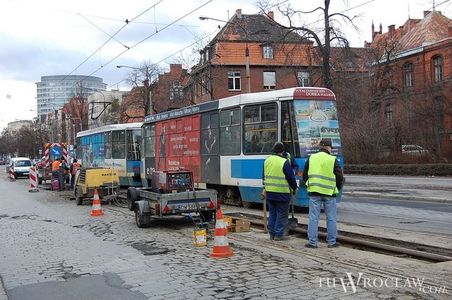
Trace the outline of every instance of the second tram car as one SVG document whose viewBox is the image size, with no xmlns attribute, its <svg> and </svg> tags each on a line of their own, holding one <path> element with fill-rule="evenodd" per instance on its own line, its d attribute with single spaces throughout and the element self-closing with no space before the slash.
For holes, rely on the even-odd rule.
<svg viewBox="0 0 452 300">
<path fill-rule="evenodd" d="M 142 123 L 126 123 L 124 124 L 113 124 L 83 131 L 77 133 L 77 143 L 76 154 L 77 158 L 83 167 L 95 167 L 112 168 L 118 171 L 119 178 L 121 186 L 141 186 L 141 180 L 140 176 L 141 172 L 141 129 Z"/>
<path fill-rule="evenodd" d="M 243 94 L 146 117 L 143 126 L 142 136 L 143 140 L 142 179 L 144 186 L 150 186 L 150 181 L 153 171 L 184 169 L 192 170 L 197 187 L 215 188 L 219 193 L 219 198 L 224 203 L 247 206 L 253 203 L 261 203 L 263 168 L 263 162 L 272 152 L 272 147 L 276 141 L 282 141 L 285 145 L 286 149 L 296 160 L 300 168 L 296 176 L 300 179 L 304 164 L 310 154 L 317 152 L 319 143 L 322 138 L 332 138 L 333 152 L 343 167 L 343 162 L 335 97 L 333 92 L 324 88 L 303 88 L 299 87 L 265 92 Z M 295 206 L 308 206 L 308 195 L 305 187 L 300 187 L 295 200 Z"/>
</svg>

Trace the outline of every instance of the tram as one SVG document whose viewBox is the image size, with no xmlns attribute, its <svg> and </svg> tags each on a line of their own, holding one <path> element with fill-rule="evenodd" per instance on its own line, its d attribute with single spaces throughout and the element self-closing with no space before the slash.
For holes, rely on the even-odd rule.
<svg viewBox="0 0 452 300">
<path fill-rule="evenodd" d="M 300 181 L 305 162 L 309 155 L 317 152 L 321 138 L 332 138 L 333 152 L 343 167 L 343 160 L 334 92 L 324 88 L 307 87 L 298 87 L 265 92 L 243 94 L 158 114 L 147 116 L 144 121 L 142 134 L 143 142 L 142 175 L 143 186 L 149 186 L 153 171 L 185 169 L 192 170 L 197 187 L 216 188 L 223 203 L 238 205 L 249 206 L 253 203 L 262 203 L 261 194 L 263 187 L 263 162 L 272 152 L 272 147 L 276 141 L 283 141 L 287 151 L 296 159 L 300 169 L 296 177 Z M 302 207 L 308 206 L 308 195 L 305 187 L 300 187 L 294 205 Z"/>
<path fill-rule="evenodd" d="M 143 122 L 135 123 L 113 124 L 83 131 L 77 133 L 76 146 L 76 156 L 83 167 L 97 167 L 112 168 L 118 171 L 120 185 L 125 187 L 132 186 L 141 186 L 140 170 L 141 160 L 141 129 Z"/>
</svg>

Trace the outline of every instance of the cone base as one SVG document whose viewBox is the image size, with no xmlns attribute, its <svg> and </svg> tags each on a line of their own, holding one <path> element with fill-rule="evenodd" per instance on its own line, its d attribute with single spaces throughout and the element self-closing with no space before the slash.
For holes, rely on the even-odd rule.
<svg viewBox="0 0 452 300">
<path fill-rule="evenodd" d="M 90 215 L 93 216 L 100 216 L 104 215 L 104 212 L 102 211 L 92 211 Z"/>
<path fill-rule="evenodd" d="M 222 252 L 218 253 L 217 254 L 218 250 L 216 251 L 215 252 L 215 248 L 214 248 L 212 253 L 209 256 L 212 258 L 224 258 L 233 256 L 233 252 L 231 248 L 227 249 L 219 250 L 220 251 Z"/>
</svg>

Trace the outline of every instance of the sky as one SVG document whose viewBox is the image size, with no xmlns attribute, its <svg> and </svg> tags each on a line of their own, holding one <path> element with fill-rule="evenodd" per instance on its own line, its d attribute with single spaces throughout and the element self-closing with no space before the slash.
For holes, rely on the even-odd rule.
<svg viewBox="0 0 452 300">
<path fill-rule="evenodd" d="M 59 0 L 0 0 L 0 131 L 6 126 L 8 122 L 36 118 L 36 82 L 41 81 L 41 76 L 54 75 L 88 75 L 100 77 L 109 89 L 131 90 L 124 82 L 130 69 L 115 67 L 121 65 L 138 67 L 144 62 L 157 63 L 164 69 L 169 69 L 170 63 L 183 63 L 196 58 L 196 47 L 204 45 L 218 33 L 218 26 L 224 26 L 223 22 L 210 20 L 200 21 L 200 15 L 227 21 L 240 8 L 245 15 L 259 13 L 259 3 L 268 3 L 270 10 L 274 11 L 276 21 L 287 25 L 287 21 L 277 9 L 289 5 L 295 9 L 308 11 L 324 4 L 322 0 L 181 0 L 130 0 L 126 1 L 94 0 L 63 1 Z M 373 20 L 376 30 L 381 22 L 385 33 L 389 25 L 401 26 L 409 18 L 422 18 L 424 10 L 432 10 L 433 2 L 437 5 L 436 9 L 452 19 L 452 0 L 333 0 L 329 12 L 342 12 L 351 17 L 356 16 L 354 20 L 357 30 L 343 22 L 338 24 L 354 47 L 362 47 L 365 41 L 371 41 L 371 25 Z M 313 28 L 320 28 L 322 24 L 318 12 L 294 21 L 296 25 L 308 25 Z"/>
</svg>

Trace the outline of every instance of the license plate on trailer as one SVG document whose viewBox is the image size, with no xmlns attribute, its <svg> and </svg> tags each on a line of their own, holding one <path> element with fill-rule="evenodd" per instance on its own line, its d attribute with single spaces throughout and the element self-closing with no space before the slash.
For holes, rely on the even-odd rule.
<svg viewBox="0 0 452 300">
<path fill-rule="evenodd" d="M 189 204 L 184 204 L 172 206 L 175 208 L 173 209 L 182 210 L 193 210 L 202 209 L 206 207 L 203 205 L 198 204 L 194 203 L 187 203 Z"/>
</svg>

